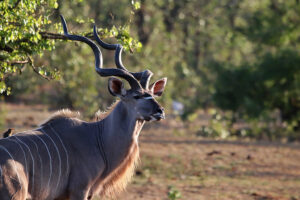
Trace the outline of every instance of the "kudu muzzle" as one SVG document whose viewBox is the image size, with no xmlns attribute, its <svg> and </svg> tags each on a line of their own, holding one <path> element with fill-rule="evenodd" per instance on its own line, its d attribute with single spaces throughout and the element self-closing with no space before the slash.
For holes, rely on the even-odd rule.
<svg viewBox="0 0 300 200">
<path fill-rule="evenodd" d="M 155 114 L 153 114 L 153 117 L 158 121 L 162 119 L 165 119 L 165 115 L 164 108 L 160 106 L 157 108 L 157 110 Z"/>
</svg>

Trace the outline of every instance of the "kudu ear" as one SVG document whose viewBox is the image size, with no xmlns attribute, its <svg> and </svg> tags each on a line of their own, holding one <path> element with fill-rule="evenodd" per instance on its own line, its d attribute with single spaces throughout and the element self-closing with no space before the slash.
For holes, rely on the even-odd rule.
<svg viewBox="0 0 300 200">
<path fill-rule="evenodd" d="M 113 77 L 111 77 L 110 79 L 109 77 L 108 84 L 108 89 L 110 93 L 114 96 L 118 96 L 119 97 L 127 95 L 125 94 L 127 93 L 123 83 L 121 80 Z"/>
<path fill-rule="evenodd" d="M 165 78 L 167 77 L 163 78 L 159 80 L 158 80 L 149 86 L 150 91 L 152 91 L 152 93 L 156 96 L 161 96 L 164 90 L 165 86 L 167 82 L 167 78 Z"/>
</svg>

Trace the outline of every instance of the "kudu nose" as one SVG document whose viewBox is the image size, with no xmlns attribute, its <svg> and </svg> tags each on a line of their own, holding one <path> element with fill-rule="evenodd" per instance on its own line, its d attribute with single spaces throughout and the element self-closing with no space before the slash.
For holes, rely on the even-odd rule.
<svg viewBox="0 0 300 200">
<path fill-rule="evenodd" d="M 165 119 L 165 117 L 164 108 L 160 107 L 158 108 L 157 109 L 157 113 L 153 116 L 158 120 Z"/>
</svg>

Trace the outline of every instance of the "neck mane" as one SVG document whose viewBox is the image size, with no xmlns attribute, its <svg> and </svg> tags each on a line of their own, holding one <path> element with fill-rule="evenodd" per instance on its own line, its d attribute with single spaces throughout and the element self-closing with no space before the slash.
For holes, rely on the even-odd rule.
<svg viewBox="0 0 300 200">
<path fill-rule="evenodd" d="M 114 109 L 118 104 L 119 102 L 119 100 L 116 101 L 109 106 L 105 111 L 98 110 L 95 114 L 94 119 L 93 121 L 98 122 L 96 121 L 100 121 L 106 118 Z"/>
</svg>

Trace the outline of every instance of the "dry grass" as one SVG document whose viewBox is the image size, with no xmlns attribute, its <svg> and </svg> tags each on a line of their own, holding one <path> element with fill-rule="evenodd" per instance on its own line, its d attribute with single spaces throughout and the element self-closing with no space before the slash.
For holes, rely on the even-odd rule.
<svg viewBox="0 0 300 200">
<path fill-rule="evenodd" d="M 175 188 L 182 194 L 182 199 L 191 200 L 230 200 L 241 199 L 245 200 L 249 199 L 258 200 L 300 200 L 300 146 L 296 144 L 285 144 L 262 142 L 230 141 L 210 140 L 197 137 L 181 124 L 178 121 L 165 121 L 147 125 L 141 134 L 140 142 L 141 156 L 141 164 L 137 171 L 133 181 L 123 195 L 117 199 L 122 200 L 135 200 L 139 199 L 148 200 L 161 200 L 168 199 L 169 185 Z M 35 126 L 47 118 L 51 114 L 42 106 L 38 106 L 30 107 L 22 105 L 6 105 L 6 122 L 7 128 L 12 127 L 18 130 L 24 130 Z"/>
</svg>

